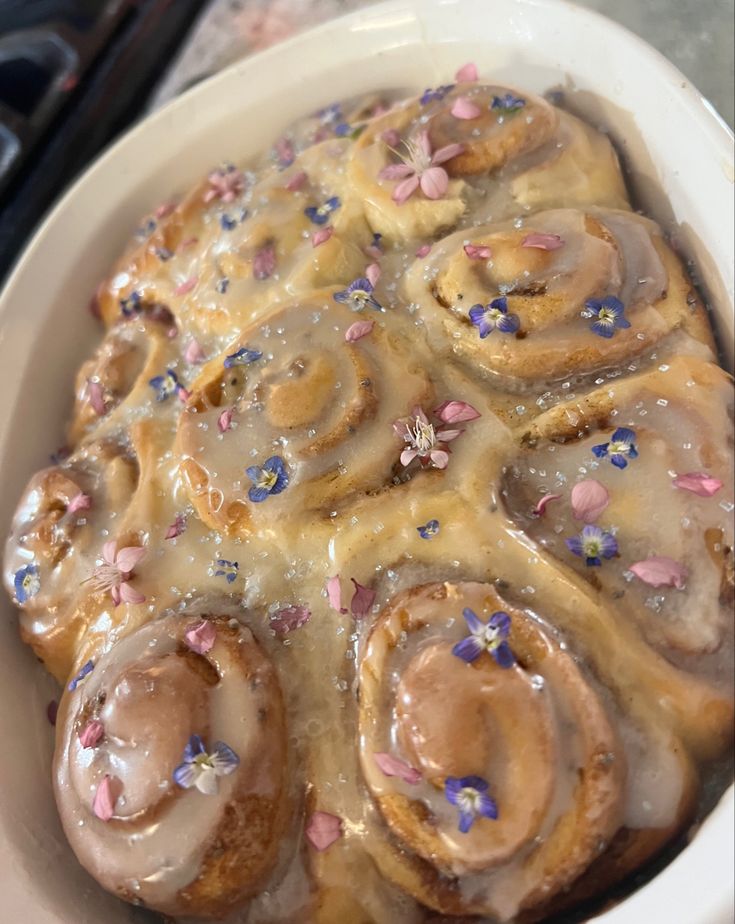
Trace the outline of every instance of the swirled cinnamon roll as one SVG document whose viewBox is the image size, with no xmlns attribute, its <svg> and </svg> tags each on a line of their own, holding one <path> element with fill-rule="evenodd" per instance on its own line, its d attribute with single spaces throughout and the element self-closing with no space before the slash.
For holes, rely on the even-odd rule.
<svg viewBox="0 0 735 924">
<path fill-rule="evenodd" d="M 96 663 L 88 662 L 71 681 L 59 709 L 54 770 L 55 793 L 65 832 L 80 862 L 106 888 L 125 900 L 170 914 L 218 917 L 257 894 L 273 871 L 289 812 L 285 797 L 286 738 L 283 705 L 276 671 L 248 629 L 225 618 L 169 616 L 155 620 L 121 641 Z"/>
<path fill-rule="evenodd" d="M 268 317 L 265 324 L 248 328 L 224 355 L 208 364 L 194 386 L 179 425 L 177 444 L 182 461 L 180 467 L 199 515 L 213 527 L 236 533 L 247 532 L 253 523 L 272 524 L 291 511 L 326 510 L 355 492 L 375 491 L 391 481 L 402 447 L 391 425 L 413 408 L 430 408 L 436 397 L 431 379 L 417 357 L 413 359 L 406 335 L 385 325 L 367 288 L 368 280 L 357 280 L 351 291 L 327 292 L 298 301 Z M 432 442 L 431 450 L 440 451 L 439 437 Z M 430 424 L 425 425 L 428 446 Z"/>
<path fill-rule="evenodd" d="M 654 223 L 629 211 L 565 210 L 542 212 L 514 221 L 454 233 L 435 246 L 427 258 L 417 261 L 405 279 L 405 295 L 426 309 L 437 348 L 454 354 L 502 384 L 538 382 L 578 374 L 588 374 L 633 359 L 678 329 L 705 346 L 704 355 L 714 346 L 705 311 L 683 268 Z"/>
<path fill-rule="evenodd" d="M 462 84 L 430 91 L 372 121 L 357 141 L 350 162 L 351 179 L 364 196 L 366 216 L 372 228 L 394 241 L 435 236 L 456 226 L 465 214 L 475 221 L 499 220 L 524 211 L 556 205 L 572 206 L 594 204 L 627 209 L 627 199 L 616 156 L 607 138 L 533 94 L 520 95 L 504 87 Z"/>
<path fill-rule="evenodd" d="M 647 637 L 657 644 L 691 653 L 714 652 L 731 631 L 733 523 L 728 511 L 732 504 L 732 386 L 728 376 L 715 365 L 676 358 L 657 371 L 614 383 L 571 405 L 561 405 L 538 418 L 525 435 L 526 448 L 508 464 L 501 493 L 508 509 L 527 534 L 600 589 L 610 603 L 635 616 Z"/>
<path fill-rule="evenodd" d="M 501 599 L 491 584 L 425 584 L 393 599 L 374 625 L 360 670 L 360 760 L 366 783 L 390 832 L 390 838 L 375 838 L 369 845 L 382 871 L 428 906 L 446 914 L 484 914 L 503 921 L 538 912 L 584 874 L 622 829 L 646 829 L 645 839 L 627 836 L 639 848 L 652 842 L 648 829 L 662 829 L 669 838 L 691 811 L 693 778 L 685 757 L 670 758 L 666 739 L 651 742 L 645 760 L 640 751 L 641 730 L 623 723 L 614 729 L 615 707 L 603 697 L 593 679 L 583 672 L 547 624 Z M 639 806 L 642 798 L 656 801 L 644 823 Z M 665 772 L 668 786 L 658 789 L 652 781 Z"/>
</svg>

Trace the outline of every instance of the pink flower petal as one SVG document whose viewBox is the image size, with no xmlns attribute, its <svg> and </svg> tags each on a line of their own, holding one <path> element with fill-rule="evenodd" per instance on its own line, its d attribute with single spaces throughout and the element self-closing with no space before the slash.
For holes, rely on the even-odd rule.
<svg viewBox="0 0 735 924">
<path fill-rule="evenodd" d="M 113 603 L 115 607 L 119 606 L 121 602 L 121 594 L 120 589 L 116 584 L 110 588 L 110 593 Z"/>
<path fill-rule="evenodd" d="M 100 819 L 106 822 L 110 820 L 114 813 L 114 806 L 122 791 L 122 786 L 119 780 L 107 774 L 105 774 L 96 791 L 93 802 L 93 813 Z"/>
<path fill-rule="evenodd" d="M 564 246 L 565 242 L 560 236 L 555 234 L 532 233 L 523 238 L 521 246 L 527 248 L 533 248 L 548 251 L 554 251 Z"/>
<path fill-rule="evenodd" d="M 79 741 L 84 749 L 93 747 L 102 739 L 104 732 L 103 724 L 97 720 L 90 720 L 79 733 Z"/>
<path fill-rule="evenodd" d="M 285 189 L 292 192 L 300 190 L 304 185 L 308 178 L 306 172 L 302 171 L 298 171 L 293 175 L 285 185 Z"/>
<path fill-rule="evenodd" d="M 328 599 L 331 607 L 338 612 L 342 614 L 347 614 L 347 609 L 342 607 L 341 600 L 341 584 L 339 574 L 328 579 L 326 585 Z"/>
<path fill-rule="evenodd" d="M 574 518 L 588 524 L 594 523 L 609 504 L 610 498 L 608 490 L 598 481 L 594 479 L 587 479 L 574 485 L 571 491 L 571 505 Z"/>
<path fill-rule="evenodd" d="M 672 483 L 676 487 L 688 491 L 702 497 L 710 497 L 717 493 L 723 486 L 723 482 L 703 472 L 693 472 L 675 476 Z"/>
<path fill-rule="evenodd" d="M 389 165 L 381 169 L 378 174 L 379 179 L 397 180 L 406 178 L 415 174 L 415 168 L 407 164 L 401 163 L 399 164 Z"/>
<path fill-rule="evenodd" d="M 194 289 L 198 281 L 198 276 L 192 276 L 175 287 L 174 292 L 175 295 L 185 295 Z"/>
<path fill-rule="evenodd" d="M 326 812 L 318 811 L 311 815 L 305 828 L 305 836 L 314 848 L 319 851 L 324 851 L 342 836 L 342 820 L 337 816 Z"/>
<path fill-rule="evenodd" d="M 226 433 L 231 427 L 234 410 L 233 408 L 227 408 L 221 412 L 218 418 L 218 428 L 221 433 Z"/>
<path fill-rule="evenodd" d="M 116 557 L 115 562 L 121 573 L 126 574 L 130 574 L 146 554 L 145 548 L 132 546 L 121 548 Z"/>
<path fill-rule="evenodd" d="M 418 454 L 417 450 L 408 448 L 403 450 L 400 456 L 400 461 L 403 466 L 408 466 Z"/>
<path fill-rule="evenodd" d="M 432 248 L 432 244 L 424 244 L 418 248 L 415 254 L 417 258 L 422 258 L 428 255 Z"/>
<path fill-rule="evenodd" d="M 180 385 L 177 389 L 176 393 L 178 398 L 180 402 L 185 403 L 188 401 L 191 396 L 191 392 L 184 387 Z"/>
<path fill-rule="evenodd" d="M 185 531 L 187 524 L 186 516 L 181 515 L 177 515 L 173 524 L 169 526 L 164 537 L 167 540 L 176 538 Z"/>
<path fill-rule="evenodd" d="M 88 401 L 95 413 L 99 416 L 105 415 L 107 409 L 102 386 L 99 382 L 88 381 L 86 387 L 86 393 Z"/>
<path fill-rule="evenodd" d="M 389 147 L 395 148 L 400 144 L 401 138 L 400 133 L 395 129 L 388 129 L 383 131 L 380 137 Z"/>
<path fill-rule="evenodd" d="M 276 254 L 274 246 L 271 243 L 261 248 L 255 255 L 253 261 L 253 276 L 258 280 L 264 280 L 270 277 L 276 269 Z"/>
<path fill-rule="evenodd" d="M 448 175 L 442 167 L 432 166 L 423 172 L 420 178 L 420 186 L 422 191 L 429 199 L 434 200 L 442 198 L 447 192 L 449 180 Z"/>
<path fill-rule="evenodd" d="M 350 607 L 352 615 L 356 618 L 361 618 L 369 613 L 375 600 L 376 592 L 360 584 L 353 578 L 351 580 L 355 588 L 355 592 L 352 598 Z"/>
<path fill-rule="evenodd" d="M 196 339 L 192 338 L 189 342 L 184 352 L 184 358 L 187 363 L 192 364 L 198 364 L 204 362 L 206 357 L 202 347 Z"/>
<path fill-rule="evenodd" d="M 376 764 L 385 776 L 392 777 L 398 777 L 408 784 L 415 785 L 421 780 L 422 776 L 421 772 L 402 760 L 384 752 L 378 752 L 373 755 Z"/>
<path fill-rule="evenodd" d="M 289 139 L 282 137 L 276 141 L 274 147 L 279 163 L 287 165 L 293 162 L 295 155 L 293 145 Z"/>
<path fill-rule="evenodd" d="M 176 208 L 176 202 L 167 202 L 159 205 L 154 212 L 154 217 L 159 220 L 164 218 L 171 214 Z"/>
<path fill-rule="evenodd" d="M 129 582 L 122 582 L 119 588 L 119 592 L 120 602 L 128 604 L 135 605 L 143 603 L 146 599 L 145 595 L 136 590 Z"/>
<path fill-rule="evenodd" d="M 382 258 L 383 254 L 380 248 L 371 244 L 364 248 L 364 253 L 371 258 L 376 261 Z"/>
<path fill-rule="evenodd" d="M 355 322 L 349 327 L 345 333 L 345 342 L 355 342 L 370 334 L 374 326 L 374 321 L 369 320 L 367 321 L 359 321 Z"/>
<path fill-rule="evenodd" d="M 476 65 L 472 61 L 463 66 L 456 72 L 455 77 L 456 82 L 460 83 L 463 82 L 473 82 L 478 80 L 478 73 Z"/>
<path fill-rule="evenodd" d="M 429 135 L 428 130 L 424 129 L 418 134 L 418 146 L 423 155 L 429 160 L 432 156 L 432 147 Z"/>
<path fill-rule="evenodd" d="M 450 442 L 459 437 L 464 431 L 460 429 L 441 429 L 436 432 L 437 440 L 444 443 Z"/>
<path fill-rule="evenodd" d="M 546 506 L 550 503 L 561 498 L 562 495 L 556 494 L 547 494 L 542 496 L 532 511 L 533 515 L 539 517 L 544 515 Z"/>
<path fill-rule="evenodd" d="M 433 450 L 430 454 L 431 461 L 434 467 L 441 470 L 446 469 L 449 459 L 449 454 L 443 450 Z"/>
<path fill-rule="evenodd" d="M 482 112 L 481 108 L 466 97 L 457 97 L 450 111 L 452 116 L 461 120 L 472 120 L 478 118 Z"/>
<path fill-rule="evenodd" d="M 392 198 L 395 203 L 401 205 L 405 203 L 416 190 L 419 185 L 419 177 L 415 174 L 413 174 L 397 184 L 394 189 L 392 194 Z"/>
<path fill-rule="evenodd" d="M 465 150 L 465 146 L 462 144 L 454 143 L 445 146 L 437 150 L 433 155 L 431 159 L 432 166 L 436 166 L 445 162 L 453 158 L 461 153 Z"/>
<path fill-rule="evenodd" d="M 88 495 L 80 492 L 71 499 L 67 507 L 67 513 L 74 514 L 80 511 L 91 509 L 92 504 L 92 498 Z"/>
<path fill-rule="evenodd" d="M 314 232 L 311 239 L 313 248 L 319 246 L 327 241 L 332 237 L 334 230 L 331 225 L 326 227 L 321 228 Z"/>
<path fill-rule="evenodd" d="M 194 246 L 199 242 L 199 237 L 194 236 L 187 238 L 180 243 L 178 250 L 186 250 Z"/>
<path fill-rule="evenodd" d="M 216 637 L 216 629 L 213 623 L 207 620 L 203 620 L 187 629 L 185 636 L 186 643 L 191 650 L 201 655 L 205 654 L 213 648 Z"/>
<path fill-rule="evenodd" d="M 672 586 L 680 590 L 684 588 L 687 576 L 687 570 L 683 565 L 668 557 L 662 556 L 655 556 L 633 564 L 629 568 L 636 576 L 647 584 L 654 587 Z"/>
<path fill-rule="evenodd" d="M 306 624 L 310 619 L 312 614 L 308 607 L 301 605 L 292 605 L 283 608 L 275 613 L 271 618 L 270 624 L 278 636 L 282 637 Z"/>
<path fill-rule="evenodd" d="M 455 423 L 474 420 L 480 418 L 481 414 L 473 407 L 468 403 L 460 401 L 451 400 L 444 402 L 433 411 L 434 415 L 444 423 Z"/>
<path fill-rule="evenodd" d="M 483 245 L 466 244 L 463 248 L 466 255 L 471 259 L 477 259 L 488 260 L 492 255 L 492 251 L 490 247 Z"/>
<path fill-rule="evenodd" d="M 374 288 L 377 283 L 381 274 L 381 266 L 376 262 L 368 265 L 365 270 L 365 276 Z"/>
<path fill-rule="evenodd" d="M 117 545 L 116 541 L 112 540 L 105 543 L 102 548 L 102 555 L 103 559 L 107 564 L 114 565 L 116 564 Z"/>
</svg>

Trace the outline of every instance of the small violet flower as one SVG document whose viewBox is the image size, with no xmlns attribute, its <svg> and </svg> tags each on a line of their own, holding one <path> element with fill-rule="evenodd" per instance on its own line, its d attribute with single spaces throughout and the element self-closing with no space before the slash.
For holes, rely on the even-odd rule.
<svg viewBox="0 0 735 924">
<path fill-rule="evenodd" d="M 460 810 L 459 829 L 461 833 L 467 833 L 478 816 L 494 820 L 498 818 L 498 811 L 496 803 L 488 794 L 489 785 L 487 781 L 480 777 L 474 776 L 468 776 L 463 778 L 447 777 L 445 784 L 445 798 Z"/>
<path fill-rule="evenodd" d="M 165 374 L 153 377 L 149 381 L 149 385 L 153 388 L 156 393 L 156 400 L 161 403 L 176 393 L 180 398 L 186 391 L 173 370 L 168 369 Z"/>
<path fill-rule="evenodd" d="M 450 85 L 443 85 L 433 89 L 429 88 L 425 89 L 425 90 L 420 98 L 421 105 L 426 105 L 431 102 L 443 100 L 448 93 L 456 86 L 452 84 Z"/>
<path fill-rule="evenodd" d="M 419 187 L 428 199 L 435 200 L 442 198 L 447 192 L 449 180 L 446 170 L 439 165 L 460 154 L 465 148 L 462 144 L 449 144 L 433 152 L 428 133 L 425 129 L 419 134 L 417 139 L 409 139 L 403 143 L 406 150 L 406 156 L 400 155 L 401 163 L 388 165 L 379 171 L 379 179 L 399 180 L 392 193 L 392 200 L 400 205 L 406 202 Z"/>
<path fill-rule="evenodd" d="M 440 529 L 440 524 L 437 519 L 430 520 L 424 525 L 417 527 L 417 531 L 422 539 L 428 540 L 432 539 L 436 535 L 437 535 Z"/>
<path fill-rule="evenodd" d="M 207 203 L 217 198 L 224 202 L 230 202 L 243 192 L 245 185 L 244 175 L 233 165 L 229 164 L 210 173 L 208 177 L 209 187 L 204 194 L 203 201 Z"/>
<path fill-rule="evenodd" d="M 249 499 L 255 503 L 259 503 L 267 499 L 267 497 L 281 493 L 289 485 L 289 476 L 286 470 L 284 460 L 278 456 L 273 456 L 266 460 L 262 467 L 256 466 L 251 466 L 246 469 L 246 474 L 253 483 L 248 492 Z"/>
<path fill-rule="evenodd" d="M 304 213 L 314 224 L 323 225 L 327 223 L 331 214 L 340 207 L 341 201 L 339 197 L 333 196 L 328 199 L 320 206 L 309 206 L 304 209 Z"/>
<path fill-rule="evenodd" d="M 367 277 L 360 277 L 352 281 L 347 288 L 341 291 L 334 293 L 333 297 L 335 301 L 347 305 L 354 311 L 359 311 L 368 306 L 376 310 L 380 311 L 384 310 L 380 303 L 373 297 L 374 286 Z"/>
<path fill-rule="evenodd" d="M 483 623 L 473 610 L 465 608 L 462 613 L 470 631 L 469 635 L 453 646 L 452 653 L 466 662 L 471 663 L 477 659 L 483 652 L 487 651 L 501 668 L 511 668 L 516 661 L 507 640 L 510 632 L 511 620 L 509 615 L 502 611 L 492 614 L 487 623 Z"/>
<path fill-rule="evenodd" d="M 69 683 L 68 686 L 68 690 L 72 692 L 76 690 L 79 684 L 93 671 L 94 667 L 93 661 L 89 660 L 81 667 L 79 671 Z"/>
<path fill-rule="evenodd" d="M 638 452 L 635 443 L 635 433 L 632 429 L 620 427 L 613 432 L 611 439 L 608 443 L 592 446 L 592 452 L 596 458 L 608 457 L 613 465 L 620 469 L 626 469 L 628 461 L 637 458 Z"/>
<path fill-rule="evenodd" d="M 478 303 L 469 310 L 469 317 L 472 324 L 478 328 L 480 339 L 484 339 L 496 329 L 503 333 L 513 333 L 519 330 L 520 320 L 517 315 L 508 312 L 507 297 L 500 297 L 492 300 L 486 307 Z"/>
<path fill-rule="evenodd" d="M 207 752 L 201 737 L 197 735 L 192 735 L 184 750 L 183 761 L 173 772 L 173 778 L 176 784 L 185 789 L 196 787 L 202 794 L 215 795 L 218 791 L 218 777 L 230 774 L 237 768 L 240 762 L 238 755 L 224 742 L 215 742 L 211 754 Z"/>
<path fill-rule="evenodd" d="M 14 587 L 16 602 L 20 605 L 24 604 L 39 592 L 41 586 L 38 566 L 34 564 L 29 564 L 23 566 L 15 572 L 14 579 Z"/>
<path fill-rule="evenodd" d="M 573 554 L 585 559 L 585 564 L 589 567 L 601 565 L 603 559 L 609 559 L 617 555 L 618 551 L 617 541 L 611 533 L 604 531 L 599 526 L 587 525 L 583 529 L 580 535 L 564 539 L 566 544 Z"/>
<path fill-rule="evenodd" d="M 502 114 L 512 114 L 519 111 L 526 105 L 526 100 L 515 96 L 511 93 L 507 93 L 502 97 L 494 96 L 491 105 L 491 109 Z"/>
<path fill-rule="evenodd" d="M 625 318 L 624 313 L 625 308 L 622 302 L 614 296 L 608 296 L 602 299 L 588 299 L 585 303 L 584 317 L 596 318 L 590 326 L 591 330 L 599 336 L 609 339 L 613 337 L 616 329 L 626 329 L 631 327 L 631 323 Z"/>
<path fill-rule="evenodd" d="M 126 317 L 131 317 L 138 313 L 142 308 L 142 297 L 140 293 L 134 290 L 126 297 L 120 299 L 121 313 Z"/>
<path fill-rule="evenodd" d="M 215 569 L 213 573 L 215 577 L 225 577 L 227 582 L 231 584 L 235 581 L 239 571 L 239 563 L 237 562 L 224 559 L 217 559 L 215 563 Z"/>
<path fill-rule="evenodd" d="M 96 590 L 105 592 L 109 591 L 116 607 L 121 603 L 137 604 L 145 602 L 146 597 L 132 587 L 129 582 L 133 571 L 145 554 L 145 548 L 130 546 L 117 550 L 117 545 L 115 541 L 111 541 L 104 544 L 102 550 L 102 563 L 98 565 L 90 579 L 93 583 Z"/>
<path fill-rule="evenodd" d="M 242 347 L 234 353 L 227 356 L 224 361 L 224 368 L 231 368 L 240 365 L 248 365 L 262 358 L 263 352 L 246 347 Z"/>
</svg>

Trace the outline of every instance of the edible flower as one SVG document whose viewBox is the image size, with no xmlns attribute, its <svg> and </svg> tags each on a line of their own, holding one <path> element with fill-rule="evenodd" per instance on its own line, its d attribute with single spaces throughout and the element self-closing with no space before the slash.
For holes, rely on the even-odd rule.
<svg viewBox="0 0 735 924">
<path fill-rule="evenodd" d="M 455 73 L 455 79 L 458 83 L 465 82 L 474 82 L 478 80 L 478 72 L 477 67 L 473 62 L 469 62 L 463 66 Z"/>
<path fill-rule="evenodd" d="M 596 458 L 608 457 L 613 465 L 622 470 L 626 468 L 629 461 L 638 457 L 638 452 L 635 443 L 635 433 L 632 429 L 620 427 L 613 432 L 611 439 L 608 443 L 599 444 L 592 447 L 592 452 Z"/>
<path fill-rule="evenodd" d="M 462 120 L 473 120 L 479 117 L 482 113 L 481 108 L 467 97 L 459 96 L 454 102 L 451 108 L 450 112 L 453 117 Z"/>
<path fill-rule="evenodd" d="M 618 542 L 611 533 L 604 531 L 599 526 L 587 525 L 583 529 L 580 535 L 564 539 L 566 544 L 574 555 L 584 558 L 587 566 L 600 566 L 603 558 L 608 560 L 618 554 Z"/>
<path fill-rule="evenodd" d="M 194 338 L 192 338 L 187 345 L 184 352 L 184 358 L 187 363 L 192 364 L 198 364 L 204 362 L 206 358 L 206 355 L 200 343 Z"/>
<path fill-rule="evenodd" d="M 14 587 L 16 602 L 21 605 L 25 603 L 36 595 L 40 590 L 41 585 L 38 565 L 33 564 L 28 564 L 23 566 L 15 572 L 14 579 Z"/>
<path fill-rule="evenodd" d="M 677 488 L 688 491 L 702 497 L 711 497 L 719 491 L 723 486 L 723 482 L 703 472 L 692 472 L 675 476 L 672 483 Z"/>
<path fill-rule="evenodd" d="M 464 145 L 455 143 L 447 145 L 433 152 L 428 131 L 422 130 L 416 139 L 410 139 L 403 142 L 406 152 L 405 156 L 398 154 L 402 162 L 398 164 L 392 164 L 381 169 L 378 175 L 379 179 L 400 180 L 393 190 L 392 200 L 401 206 L 419 187 L 426 197 L 432 200 L 440 199 L 447 193 L 449 178 L 445 169 L 439 165 L 460 154 L 464 149 Z"/>
<path fill-rule="evenodd" d="M 598 481 L 594 479 L 587 479 L 575 484 L 572 489 L 570 497 L 573 517 L 587 524 L 593 524 L 610 503 L 610 495 L 606 488 Z"/>
<path fill-rule="evenodd" d="M 201 737 L 194 733 L 185 747 L 182 763 L 174 769 L 173 778 L 176 784 L 183 788 L 188 789 L 194 786 L 203 794 L 214 795 L 218 792 L 218 778 L 232 773 L 240 763 L 239 757 L 228 745 L 221 741 L 215 742 L 211 754 L 207 752 Z"/>
<path fill-rule="evenodd" d="M 431 102 L 443 100 L 446 95 L 456 86 L 452 84 L 450 85 L 443 85 L 433 89 L 429 88 L 425 89 L 425 90 L 420 98 L 421 105 L 426 105 Z"/>
<path fill-rule="evenodd" d="M 445 784 L 445 798 L 459 809 L 459 829 L 461 833 L 467 833 L 478 816 L 494 820 L 498 818 L 498 811 L 496 803 L 488 794 L 489 785 L 487 781 L 477 776 L 469 776 L 461 778 L 447 777 Z"/>
<path fill-rule="evenodd" d="M 526 104 L 525 99 L 515 96 L 510 92 L 501 97 L 494 96 L 491 105 L 491 109 L 499 112 L 503 114 L 513 114 L 523 108 Z"/>
<path fill-rule="evenodd" d="M 647 559 L 632 564 L 629 570 L 637 577 L 645 583 L 654 587 L 670 586 L 680 590 L 684 588 L 687 577 L 687 570 L 684 565 L 666 556 L 653 556 Z"/>
<path fill-rule="evenodd" d="M 340 207 L 341 201 L 339 197 L 333 196 L 328 199 L 320 206 L 309 206 L 304 209 L 304 213 L 314 224 L 323 225 L 327 223 L 331 214 Z"/>
<path fill-rule="evenodd" d="M 531 233 L 526 235 L 521 243 L 522 247 L 527 248 L 538 249 L 546 251 L 554 251 L 564 246 L 565 242 L 559 235 L 543 233 Z"/>
<path fill-rule="evenodd" d="M 261 351 L 256 350 L 246 347 L 242 347 L 234 353 L 227 356 L 224 361 L 224 368 L 231 368 L 240 365 L 248 365 L 260 359 L 263 355 Z"/>
<path fill-rule="evenodd" d="M 430 520 L 424 525 L 417 527 L 417 531 L 422 539 L 429 540 L 439 533 L 440 525 L 439 520 L 433 519 Z"/>
<path fill-rule="evenodd" d="M 280 456 L 273 456 L 266 460 L 262 467 L 256 466 L 251 466 L 246 469 L 246 474 L 253 483 L 248 492 L 248 497 L 252 502 L 259 503 L 265 500 L 271 495 L 276 495 L 282 492 L 289 484 L 289 478 L 284 461 Z"/>
<path fill-rule="evenodd" d="M 168 369 L 165 374 L 153 377 L 149 381 L 149 385 L 153 388 L 156 393 L 156 401 L 161 402 L 167 400 L 171 395 L 177 394 L 181 398 L 182 392 L 186 391 L 173 370 Z"/>
<path fill-rule="evenodd" d="M 303 626 L 311 619 L 311 611 L 307 606 L 301 605 L 290 605 L 280 609 L 270 617 L 270 626 L 280 638 L 285 636 L 290 632 Z"/>
<path fill-rule="evenodd" d="M 295 158 L 295 151 L 292 142 L 287 137 L 281 137 L 276 142 L 274 146 L 274 151 L 278 165 L 282 169 L 284 169 L 292 164 Z"/>
<path fill-rule="evenodd" d="M 219 432 L 223 434 L 230 430 L 232 426 L 232 420 L 234 412 L 234 408 L 225 408 L 218 417 L 217 425 Z"/>
<path fill-rule="evenodd" d="M 273 244 L 267 244 L 258 250 L 255 254 L 253 260 L 253 275 L 256 280 L 261 281 L 268 279 L 273 275 L 276 267 L 276 252 Z"/>
<path fill-rule="evenodd" d="M 68 690 L 72 692 L 76 690 L 78 686 L 94 669 L 94 664 L 92 660 L 88 660 L 80 669 L 78 673 L 74 677 L 68 684 Z"/>
<path fill-rule="evenodd" d="M 315 811 L 309 818 L 304 831 L 306 838 L 317 851 L 324 851 L 342 836 L 342 822 L 339 817 L 327 812 Z"/>
<path fill-rule="evenodd" d="M 441 470 L 447 467 L 449 458 L 448 443 L 460 436 L 463 431 L 459 429 L 435 429 L 435 425 L 431 423 L 421 407 L 416 406 L 409 417 L 399 419 L 393 424 L 394 432 L 401 437 L 406 445 L 401 454 L 400 459 L 402 465 L 408 466 L 416 457 L 423 467 L 434 467 Z"/>
<path fill-rule="evenodd" d="M 495 329 L 503 333 L 514 333 L 520 328 L 520 320 L 517 315 L 508 312 L 507 297 L 494 298 L 488 305 L 475 304 L 469 311 L 469 317 L 472 324 L 478 328 L 480 339 L 484 339 Z"/>
<path fill-rule="evenodd" d="M 380 311 L 384 310 L 382 306 L 373 296 L 374 286 L 367 277 L 360 277 L 352 281 L 347 288 L 341 291 L 334 293 L 333 297 L 335 301 L 343 304 L 347 304 L 353 311 L 359 311 L 368 306 Z"/>
<path fill-rule="evenodd" d="M 80 491 L 70 499 L 66 509 L 67 515 L 73 515 L 82 511 L 91 509 L 92 505 L 92 498 L 88 495 Z"/>
<path fill-rule="evenodd" d="M 350 606 L 350 611 L 355 618 L 361 618 L 367 615 L 373 607 L 376 595 L 375 591 L 362 585 L 353 578 L 350 578 L 355 588 Z M 326 588 L 329 605 L 336 611 L 343 615 L 349 611 L 342 606 L 341 580 L 339 574 L 327 579 Z"/>
<path fill-rule="evenodd" d="M 98 565 L 90 579 L 93 583 L 96 590 L 105 592 L 109 591 L 116 607 L 121 603 L 137 604 L 145 602 L 145 596 L 133 588 L 129 581 L 136 566 L 145 555 L 145 548 L 130 546 L 117 550 L 117 545 L 115 541 L 109 541 L 102 546 L 102 563 Z"/>
<path fill-rule="evenodd" d="M 471 259 L 479 259 L 486 260 L 490 259 L 492 255 L 492 251 L 490 247 L 485 245 L 476 245 L 471 243 L 464 245 L 463 249 L 465 254 Z"/>
<path fill-rule="evenodd" d="M 492 614 L 486 624 L 469 608 L 464 608 L 462 614 L 471 633 L 452 647 L 452 653 L 467 663 L 472 663 L 486 650 L 500 667 L 506 669 L 512 667 L 515 662 L 515 658 L 507 640 L 510 632 L 511 618 L 507 613 L 501 611 Z"/>
<path fill-rule="evenodd" d="M 187 524 L 187 518 L 182 514 L 178 514 L 175 518 L 174 522 L 168 527 L 164 537 L 167 540 L 173 539 L 178 537 L 185 531 Z"/>
<path fill-rule="evenodd" d="M 104 727 L 101 721 L 92 719 L 82 729 L 78 735 L 81 746 L 85 749 L 93 747 L 102 739 L 104 732 Z"/>
<path fill-rule="evenodd" d="M 216 637 L 216 630 L 214 624 L 210 621 L 205 619 L 189 627 L 185 633 L 185 640 L 188 647 L 197 654 L 203 655 L 213 648 Z"/>
<path fill-rule="evenodd" d="M 378 752 L 373 755 L 375 763 L 384 775 L 388 777 L 396 777 L 411 785 L 415 785 L 421 780 L 422 776 L 420 771 L 401 759 L 384 752 Z"/>
<path fill-rule="evenodd" d="M 381 242 L 383 234 L 376 232 L 373 235 L 371 243 L 365 249 L 366 254 L 376 260 L 379 260 L 383 254 L 383 250 Z"/>
<path fill-rule="evenodd" d="M 613 337 L 616 329 L 626 329 L 631 327 L 631 323 L 625 318 L 624 313 L 625 308 L 622 302 L 615 296 L 608 296 L 602 299 L 586 299 L 583 316 L 596 318 L 590 326 L 591 331 L 609 340 Z"/>
<path fill-rule="evenodd" d="M 242 193 L 245 187 L 245 179 L 243 174 L 231 163 L 210 173 L 208 177 L 209 189 L 204 193 L 203 200 L 206 204 L 218 197 L 223 202 L 232 202 L 237 196 Z"/>
<path fill-rule="evenodd" d="M 537 517 L 540 517 L 544 515 L 547 505 L 552 502 L 561 498 L 562 495 L 558 494 L 549 493 L 542 496 L 532 510 L 532 514 Z"/>
<path fill-rule="evenodd" d="M 93 801 L 93 811 L 96 817 L 103 821 L 107 822 L 113 817 L 115 805 L 122 791 L 122 782 L 117 778 L 113 778 L 109 774 L 105 774 L 98 786 Z"/>
<path fill-rule="evenodd" d="M 313 233 L 311 239 L 312 247 L 316 248 L 327 242 L 332 237 L 334 230 L 332 226 L 328 224 L 328 226 L 320 228 Z"/>
<path fill-rule="evenodd" d="M 194 289 L 198 281 L 198 276 L 192 276 L 179 283 L 174 289 L 174 294 L 179 296 L 187 294 Z"/>
<path fill-rule="evenodd" d="M 134 290 L 126 297 L 120 299 L 121 312 L 126 317 L 131 317 L 140 311 L 142 307 L 142 296 L 138 291 Z"/>
<path fill-rule="evenodd" d="M 220 558 L 216 560 L 214 574 L 215 577 L 225 577 L 227 582 L 231 584 L 235 581 L 239 571 L 239 563 L 235 561 L 232 561 Z"/>
<path fill-rule="evenodd" d="M 374 327 L 374 321 L 356 321 L 345 331 L 345 342 L 355 342 L 370 334 Z"/>
</svg>

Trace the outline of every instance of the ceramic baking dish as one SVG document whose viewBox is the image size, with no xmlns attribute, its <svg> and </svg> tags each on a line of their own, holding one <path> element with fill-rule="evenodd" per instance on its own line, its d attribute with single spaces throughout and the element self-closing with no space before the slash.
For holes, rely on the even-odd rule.
<svg viewBox="0 0 735 924">
<path fill-rule="evenodd" d="M 393 0 L 339 19 L 227 69 L 149 117 L 104 154 L 58 203 L 27 248 L 0 298 L 0 394 L 4 395 L 0 427 L 0 531 L 5 535 L 13 506 L 30 473 L 42 465 L 61 438 L 70 406 L 72 376 L 100 332 L 84 306 L 141 215 L 172 193 L 182 190 L 222 159 L 243 160 L 270 142 L 289 121 L 339 96 L 386 87 L 418 88 L 448 81 L 459 65 L 473 59 L 484 76 L 539 92 L 562 89 L 568 107 L 609 131 L 622 155 L 638 203 L 669 230 L 676 247 L 690 260 L 713 312 L 726 364 L 732 365 L 733 315 L 733 188 L 732 135 L 707 102 L 670 63 L 635 36 L 602 17 L 561 0 Z M 79 867 L 62 834 L 52 798 L 49 767 L 53 736 L 45 706 L 58 692 L 18 637 L 13 609 L 3 594 L 0 604 L 0 636 L 4 663 L 0 681 L 0 920 L 49 924 L 112 924 L 148 920 L 148 916 L 107 896 Z M 664 920 L 671 924 L 715 924 L 731 920 L 733 885 L 733 792 L 731 788 L 683 853 L 651 882 L 598 920 L 611 924 Z"/>
</svg>

